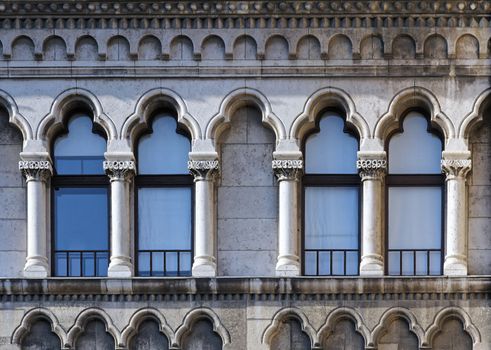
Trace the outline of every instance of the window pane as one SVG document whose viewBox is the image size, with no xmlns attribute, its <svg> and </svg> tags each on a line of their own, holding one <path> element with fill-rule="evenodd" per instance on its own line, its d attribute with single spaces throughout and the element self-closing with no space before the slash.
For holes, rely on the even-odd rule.
<svg viewBox="0 0 491 350">
<path fill-rule="evenodd" d="M 163 114 L 158 116 L 153 120 L 152 127 L 152 133 L 142 136 L 139 141 L 138 148 L 138 168 L 139 174 L 188 174 L 187 164 L 190 147 L 190 142 L 187 137 L 176 132 L 177 124 L 175 119 L 170 114 Z"/>
<path fill-rule="evenodd" d="M 192 212 L 191 207 L 191 188 L 186 187 L 182 188 L 140 188 L 138 191 L 138 228 L 139 250 L 158 250 L 191 249 L 191 241 L 192 223 L 191 216 Z"/>
<path fill-rule="evenodd" d="M 55 228 L 55 250 L 108 250 L 109 246 L 108 239 L 108 192 L 107 188 L 85 188 L 56 188 L 54 192 Z"/>
<path fill-rule="evenodd" d="M 390 139 L 389 148 L 389 172 L 392 174 L 441 174 L 440 166 L 442 154 L 442 143 L 437 135 L 428 132 L 428 123 L 424 116 L 416 112 L 411 112 L 405 118 L 403 124 L 403 133 L 396 134 Z"/>
<path fill-rule="evenodd" d="M 305 263 L 304 261 L 305 268 L 304 266 L 305 271 L 305 275 L 317 275 L 317 253 L 315 252 L 305 252 Z"/>
<path fill-rule="evenodd" d="M 441 187 L 389 187 L 388 227 L 389 233 L 389 249 L 441 249 L 442 231 L 442 191 Z"/>
<path fill-rule="evenodd" d="M 106 149 L 106 140 L 92 131 L 93 125 L 92 121 L 88 116 L 81 114 L 76 114 L 68 123 L 68 133 L 60 136 L 55 140 L 53 152 L 54 156 L 55 168 L 58 174 L 104 174 L 103 165 L 104 157 L 104 153 Z"/>
<path fill-rule="evenodd" d="M 319 126 L 321 131 L 308 137 L 305 147 L 305 171 L 309 174 L 357 174 L 356 163 L 357 159 L 358 143 L 357 139 L 351 135 L 343 131 L 344 127 L 344 120 L 337 114 L 332 112 L 328 112 L 321 118 Z"/>
<path fill-rule="evenodd" d="M 359 215 L 359 209 L 358 205 L 359 197 L 359 187 L 305 187 L 305 249 L 358 249 Z"/>
</svg>

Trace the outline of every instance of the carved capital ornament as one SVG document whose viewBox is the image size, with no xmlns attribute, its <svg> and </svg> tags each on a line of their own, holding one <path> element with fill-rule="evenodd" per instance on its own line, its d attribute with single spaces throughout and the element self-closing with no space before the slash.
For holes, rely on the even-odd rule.
<svg viewBox="0 0 491 350">
<path fill-rule="evenodd" d="M 136 171 L 135 161 L 104 161 L 103 167 L 107 175 L 110 177 L 111 181 L 128 181 L 135 175 Z"/>
<path fill-rule="evenodd" d="M 387 161 L 384 159 L 358 159 L 357 162 L 357 168 L 359 172 L 362 179 L 375 178 L 383 178 L 387 171 Z"/>
<path fill-rule="evenodd" d="M 51 176 L 52 176 L 53 172 L 52 166 L 50 161 L 46 160 L 41 160 L 39 161 L 19 161 L 19 169 L 22 173 L 26 180 L 27 181 L 48 181 Z"/>
<path fill-rule="evenodd" d="M 465 179 L 472 167 L 472 163 L 471 159 L 441 159 L 441 168 L 443 173 L 446 174 L 447 180 L 452 180 L 450 179 L 458 178 Z"/>
<path fill-rule="evenodd" d="M 298 180 L 301 175 L 303 171 L 303 160 L 272 160 L 272 167 L 278 180 L 278 181 L 287 180 Z"/>
<path fill-rule="evenodd" d="M 188 168 L 190 172 L 194 177 L 195 181 L 206 180 L 212 180 L 218 174 L 219 170 L 219 160 L 189 160 L 188 163 Z"/>
</svg>

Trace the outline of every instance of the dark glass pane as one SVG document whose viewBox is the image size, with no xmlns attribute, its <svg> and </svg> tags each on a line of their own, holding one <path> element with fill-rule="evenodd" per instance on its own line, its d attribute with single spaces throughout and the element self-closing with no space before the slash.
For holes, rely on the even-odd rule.
<svg viewBox="0 0 491 350">
<path fill-rule="evenodd" d="M 305 249 L 358 249 L 359 223 L 359 191 L 358 187 L 305 187 Z"/>
<path fill-rule="evenodd" d="M 140 252 L 138 255 L 138 267 L 139 275 L 142 276 L 150 276 L 150 255 L 151 253 L 144 252 Z"/>
<path fill-rule="evenodd" d="M 160 332 L 159 326 L 157 322 L 152 320 L 146 320 L 142 322 L 138 329 L 138 333 L 131 339 L 129 346 L 129 350 L 165 350 L 169 349 L 169 342 L 165 335 Z"/>
<path fill-rule="evenodd" d="M 196 321 L 193 325 L 189 333 L 184 337 L 183 341 L 182 350 L 222 350 L 223 346 L 221 337 L 215 332 L 214 332 L 212 323 L 206 319 Z"/>
<path fill-rule="evenodd" d="M 30 328 L 29 331 L 25 337 L 23 337 L 21 345 L 21 350 L 54 350 L 61 349 L 61 344 L 60 340 L 57 335 L 53 333 L 51 329 L 51 325 L 48 321 L 43 319 L 39 319 L 34 322 Z"/>
<path fill-rule="evenodd" d="M 316 256 L 318 255 L 314 252 L 305 252 L 305 262 L 304 260 L 305 268 L 304 266 L 305 271 L 305 275 L 317 275 L 317 261 Z"/>
<path fill-rule="evenodd" d="M 414 255 L 413 251 L 404 252 L 403 250 L 402 255 L 402 275 L 413 275 L 414 273 Z"/>
<path fill-rule="evenodd" d="M 415 274 L 418 275 L 427 275 L 428 273 L 428 251 L 417 251 L 416 254 L 416 269 Z"/>
<path fill-rule="evenodd" d="M 141 137 L 138 144 L 138 174 L 188 174 L 187 164 L 188 160 L 188 154 L 190 150 L 190 141 L 187 137 L 176 132 L 177 122 L 170 114 L 161 114 L 154 118 L 152 125 L 152 133 Z"/>
<path fill-rule="evenodd" d="M 58 276 L 67 276 L 68 273 L 67 268 L 67 254 L 65 253 L 55 253 L 55 275 Z"/>
<path fill-rule="evenodd" d="M 113 338 L 110 334 L 106 332 L 106 328 L 105 324 L 101 321 L 97 320 L 93 320 L 88 322 L 83 333 L 77 338 L 76 343 L 76 350 L 115 350 L 115 343 Z"/>
<path fill-rule="evenodd" d="M 68 253 L 69 263 L 69 276 L 81 276 L 81 254 L 78 252 L 70 252 Z"/>
<path fill-rule="evenodd" d="M 109 263 L 109 252 L 96 252 L 96 260 L 97 258 L 96 265 L 97 263 L 96 270 L 97 276 L 106 276 L 107 274 L 107 270 Z"/>
<path fill-rule="evenodd" d="M 350 251 L 346 252 L 346 275 L 356 275 L 358 274 L 359 262 L 358 252 L 348 252 Z"/>
<path fill-rule="evenodd" d="M 331 253 L 329 252 L 325 252 L 319 251 L 321 252 L 318 252 L 319 263 L 318 272 L 319 275 L 327 275 L 331 274 Z"/>
<path fill-rule="evenodd" d="M 95 258 L 95 254 L 91 252 L 84 252 L 82 253 L 83 263 L 83 275 L 86 276 L 95 276 L 95 265 L 96 261 Z"/>
<path fill-rule="evenodd" d="M 177 276 L 178 272 L 178 253 L 176 252 L 167 252 L 165 257 L 166 261 L 166 275 L 169 276 Z"/>
<path fill-rule="evenodd" d="M 138 219 L 139 249 L 144 250 L 160 250 L 191 249 L 192 216 L 191 199 L 191 188 L 187 187 L 181 188 L 140 188 L 138 191 Z"/>
<path fill-rule="evenodd" d="M 441 262 L 442 264 L 441 258 L 442 260 L 442 254 L 439 250 L 435 252 L 430 252 L 430 270 L 429 274 L 432 275 L 441 275 L 442 273 L 442 267 Z"/>
<path fill-rule="evenodd" d="M 401 259 L 400 252 L 389 252 L 389 258 L 388 267 L 389 275 L 400 275 L 401 273 L 400 265 Z"/>
<path fill-rule="evenodd" d="M 165 272 L 164 263 L 164 253 L 162 252 L 152 252 L 152 276 L 164 276 L 164 270 Z"/>
<path fill-rule="evenodd" d="M 55 167 L 57 174 L 61 175 L 104 174 L 103 165 L 104 157 L 104 153 L 106 149 L 106 140 L 101 136 L 92 132 L 93 125 L 92 121 L 88 116 L 81 114 L 77 114 L 68 121 L 68 133 L 60 136 L 55 141 L 53 151 Z"/>
<path fill-rule="evenodd" d="M 305 170 L 307 174 L 357 174 L 356 164 L 357 160 L 358 142 L 356 138 L 344 131 L 344 120 L 337 114 L 333 112 L 326 112 L 319 123 L 320 131 L 308 137 L 305 147 Z"/>
<path fill-rule="evenodd" d="M 191 273 L 191 267 L 192 257 L 191 253 L 183 252 L 181 252 L 180 255 L 180 275 L 190 275 Z"/>
<path fill-rule="evenodd" d="M 403 133 L 396 134 L 390 139 L 389 148 L 389 172 L 392 174 L 441 174 L 440 166 L 442 154 L 442 143 L 437 135 L 428 132 L 428 123 L 425 117 L 421 114 L 417 112 L 411 112 L 405 118 L 403 124 Z"/>
<path fill-rule="evenodd" d="M 108 192 L 107 188 L 85 188 L 56 188 L 54 192 L 55 228 L 55 250 L 108 250 L 109 245 L 108 238 Z"/>
</svg>

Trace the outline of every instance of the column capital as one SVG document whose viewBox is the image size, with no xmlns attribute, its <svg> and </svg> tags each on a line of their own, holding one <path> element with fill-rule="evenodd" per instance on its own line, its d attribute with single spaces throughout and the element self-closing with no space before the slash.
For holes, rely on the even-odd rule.
<svg viewBox="0 0 491 350">
<path fill-rule="evenodd" d="M 27 181 L 42 181 L 47 182 L 53 173 L 52 163 L 48 160 L 20 160 L 19 163 L 19 169 L 22 173 L 26 180 Z"/>
<path fill-rule="evenodd" d="M 303 160 L 299 159 L 276 159 L 272 161 L 272 167 L 278 180 L 279 181 L 288 180 L 292 181 L 297 181 L 301 175 L 303 171 Z"/>
<path fill-rule="evenodd" d="M 457 179 L 455 178 L 465 179 L 472 167 L 472 163 L 471 159 L 445 159 L 445 158 L 441 160 L 441 167 L 442 171 L 446 176 L 447 180 Z"/>
<path fill-rule="evenodd" d="M 135 175 L 136 171 L 136 166 L 134 161 L 128 160 L 113 160 L 109 161 L 104 161 L 103 167 L 107 175 L 110 177 L 111 181 L 128 181 Z"/>
<path fill-rule="evenodd" d="M 371 179 L 382 179 L 385 175 L 387 171 L 387 162 L 385 158 L 367 158 L 363 157 L 363 158 L 359 157 L 357 161 L 357 168 L 362 179 L 362 180 Z"/>
<path fill-rule="evenodd" d="M 219 162 L 216 158 L 211 160 L 209 159 L 207 160 L 188 160 L 188 169 L 195 179 L 195 181 L 213 180 L 215 176 L 219 173 Z"/>
</svg>

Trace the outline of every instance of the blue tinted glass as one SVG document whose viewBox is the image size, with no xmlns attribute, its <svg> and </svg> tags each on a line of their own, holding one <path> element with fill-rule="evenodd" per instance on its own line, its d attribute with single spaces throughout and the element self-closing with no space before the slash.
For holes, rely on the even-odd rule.
<svg viewBox="0 0 491 350">
<path fill-rule="evenodd" d="M 389 172 L 392 174 L 440 174 L 441 170 L 440 166 L 442 154 L 442 143 L 437 135 L 428 132 L 428 123 L 422 114 L 415 112 L 411 112 L 405 118 L 403 124 L 403 132 L 396 134 L 390 139 L 389 148 Z"/>
<path fill-rule="evenodd" d="M 105 188 L 85 188 L 57 188 L 54 192 L 54 204 L 55 250 L 109 250 L 108 233 L 108 190 Z"/>
<path fill-rule="evenodd" d="M 138 148 L 138 168 L 139 174 L 188 174 L 187 164 L 188 160 L 188 154 L 190 150 L 190 142 L 187 137 L 176 132 L 177 122 L 170 114 L 162 114 L 154 118 L 152 125 L 152 133 L 142 136 L 139 141 Z"/>
<path fill-rule="evenodd" d="M 358 146 L 357 139 L 344 131 L 344 120 L 338 115 L 332 112 L 328 112 L 321 118 L 319 126 L 321 131 L 308 137 L 305 147 L 305 170 L 307 174 L 356 174 L 357 170 L 356 166 Z"/>
<path fill-rule="evenodd" d="M 358 249 L 359 215 L 358 200 L 359 202 L 359 189 L 356 187 L 305 187 L 305 249 Z"/>
<path fill-rule="evenodd" d="M 61 175 L 104 174 L 103 165 L 104 157 L 104 153 L 106 149 L 106 140 L 102 137 L 92 132 L 93 123 L 91 119 L 85 115 L 77 114 L 68 121 L 68 133 L 57 138 L 55 142 L 53 151 L 56 173 Z"/>
<path fill-rule="evenodd" d="M 138 244 L 140 250 L 171 250 L 176 249 L 191 250 L 191 242 L 192 222 L 191 217 L 192 213 L 191 204 L 191 187 L 184 187 L 182 188 L 140 188 L 138 191 Z M 178 260 L 173 257 L 168 257 L 170 264 L 176 264 Z"/>
</svg>

